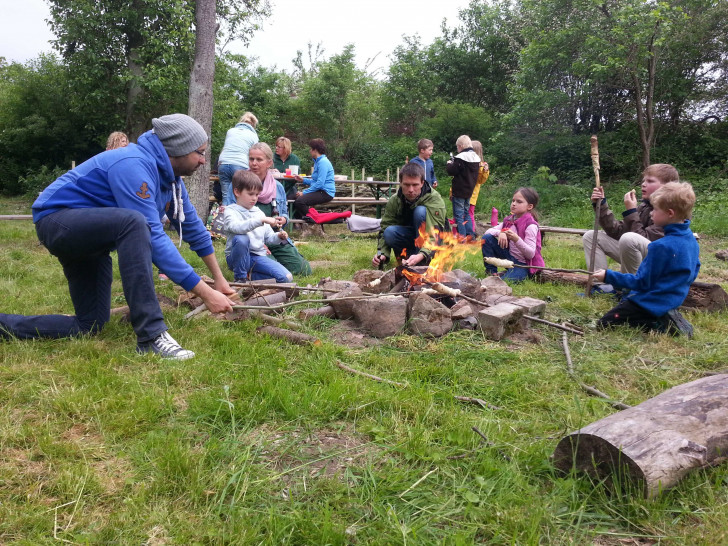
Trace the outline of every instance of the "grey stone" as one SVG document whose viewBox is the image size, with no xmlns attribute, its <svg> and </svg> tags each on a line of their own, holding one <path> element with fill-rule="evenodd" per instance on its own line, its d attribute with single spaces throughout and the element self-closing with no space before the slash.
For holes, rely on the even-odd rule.
<svg viewBox="0 0 728 546">
<path fill-rule="evenodd" d="M 354 284 L 337 293 L 333 294 L 327 293 L 326 298 L 332 300 L 330 304 L 334 309 L 337 318 L 341 320 L 353 318 L 354 314 L 353 310 L 362 300 L 333 301 L 334 298 L 341 298 L 361 296 L 364 295 L 358 285 Z"/>
<path fill-rule="evenodd" d="M 525 308 L 508 303 L 502 303 L 487 308 L 479 312 L 477 318 L 479 327 L 487 338 L 498 341 L 504 338 L 505 336 L 520 330 L 522 326 L 518 323 L 525 313 Z"/>
<path fill-rule="evenodd" d="M 408 306 L 409 316 L 408 331 L 413 334 L 436 337 L 440 337 L 450 331 L 453 326 L 450 309 L 438 301 L 426 294 L 418 293 L 414 293 L 409 297 Z"/>
<path fill-rule="evenodd" d="M 386 273 L 382 270 L 364 269 L 356 272 L 353 277 L 353 281 L 365 292 L 374 293 L 373 287 L 367 286 L 373 281 L 381 279 Z M 382 283 L 380 281 L 377 285 Z"/>
<path fill-rule="evenodd" d="M 523 307 L 525 310 L 525 314 L 538 317 L 543 317 L 546 309 L 546 302 L 535 298 L 527 297 L 514 298 L 513 304 Z"/>
<path fill-rule="evenodd" d="M 506 295 L 500 294 L 494 293 L 496 294 L 491 294 L 486 297 L 485 301 L 488 305 L 492 306 L 496 305 L 500 303 L 511 303 L 515 302 L 518 298 L 510 295 Z"/>
<path fill-rule="evenodd" d="M 474 313 L 473 309 L 468 301 L 464 300 L 459 300 L 454 306 L 450 308 L 451 316 L 452 320 L 457 320 L 464 319 L 473 315 Z"/>
<path fill-rule="evenodd" d="M 481 280 L 481 285 L 486 291 L 488 295 L 496 294 L 507 295 L 512 295 L 512 288 L 504 281 L 500 277 L 494 276 L 488 276 Z"/>
<path fill-rule="evenodd" d="M 727 261 L 728 261 L 728 249 L 724 249 L 726 250 L 721 250 L 715 253 L 715 257 L 720 260 Z"/>
<path fill-rule="evenodd" d="M 478 327 L 478 323 L 476 318 L 472 316 L 459 320 L 455 323 L 458 329 L 470 330 L 474 330 Z"/>
<path fill-rule="evenodd" d="M 459 282 L 459 288 L 463 294 L 469 297 L 477 299 L 482 301 L 484 297 L 484 292 L 482 288 L 480 280 L 472 276 L 463 270 L 459 269 L 455 269 L 443 275 L 443 280 L 449 281 L 452 280 Z"/>
<path fill-rule="evenodd" d="M 407 302 L 404 297 L 392 295 L 384 297 L 365 300 L 360 300 L 354 308 L 354 316 L 358 325 L 368 332 L 371 336 L 380 338 L 394 335 L 400 332 L 406 322 L 407 316 Z"/>
</svg>

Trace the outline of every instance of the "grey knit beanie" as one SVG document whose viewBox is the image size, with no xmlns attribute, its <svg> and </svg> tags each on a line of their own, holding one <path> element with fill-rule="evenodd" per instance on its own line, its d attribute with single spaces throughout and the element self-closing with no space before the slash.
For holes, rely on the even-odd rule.
<svg viewBox="0 0 728 546">
<path fill-rule="evenodd" d="M 176 113 L 152 119 L 153 132 L 157 135 L 166 151 L 170 157 L 177 157 L 186 155 L 196 150 L 208 141 L 208 137 L 202 126 L 194 119 L 184 114 Z"/>
</svg>

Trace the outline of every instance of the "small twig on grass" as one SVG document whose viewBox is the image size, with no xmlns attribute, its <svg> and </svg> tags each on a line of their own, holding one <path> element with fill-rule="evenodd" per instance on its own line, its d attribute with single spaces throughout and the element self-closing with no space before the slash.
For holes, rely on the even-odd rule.
<svg viewBox="0 0 728 546">
<path fill-rule="evenodd" d="M 437 466 L 435 468 L 427 473 L 415 482 L 407 489 L 402 493 L 399 496 L 399 498 L 402 498 L 405 494 L 409 492 L 419 485 L 422 482 L 429 476 L 438 470 Z"/>
<path fill-rule="evenodd" d="M 263 311 L 253 310 L 250 315 L 259 318 L 264 322 L 276 326 L 282 326 L 293 329 L 297 329 L 302 327 L 302 325 L 294 320 L 281 318 L 268 315 L 262 312 Z"/>
<path fill-rule="evenodd" d="M 472 426 L 471 429 L 472 430 L 481 437 L 482 441 L 481 445 L 466 452 L 462 454 L 458 455 L 448 456 L 447 459 L 450 460 L 454 460 L 463 459 L 480 451 L 484 445 L 488 447 L 496 447 L 494 443 L 490 442 L 486 436 L 481 432 L 477 426 Z M 497 451 L 506 461 L 510 462 L 511 460 L 509 456 L 505 453 L 499 449 Z"/>
<path fill-rule="evenodd" d="M 482 399 L 478 398 L 463 396 L 453 396 L 457 400 L 463 402 L 475 404 L 487 409 L 498 410 L 503 408 L 491 404 Z"/>
<path fill-rule="evenodd" d="M 347 372 L 362 376 L 375 381 L 389 384 L 397 386 L 403 388 L 407 388 L 409 384 L 397 382 L 386 379 L 364 372 L 354 369 L 342 363 L 341 361 L 337 360 L 336 363 L 337 367 Z"/>
<path fill-rule="evenodd" d="M 567 373 L 579 386 L 583 390 L 589 394 L 602 398 L 609 402 L 609 404 L 616 408 L 621 410 L 630 408 L 631 406 L 614 400 L 604 393 L 593 387 L 587 385 L 581 381 L 580 381 L 575 372 L 568 344 L 568 337 L 565 331 L 562 336 L 562 344 L 567 363 Z"/>
</svg>

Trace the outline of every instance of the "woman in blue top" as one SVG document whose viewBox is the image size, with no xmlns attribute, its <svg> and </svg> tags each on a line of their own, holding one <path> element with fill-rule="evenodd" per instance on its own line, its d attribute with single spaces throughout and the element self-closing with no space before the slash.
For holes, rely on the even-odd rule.
<svg viewBox="0 0 728 546">
<path fill-rule="evenodd" d="M 294 204 L 294 218 L 303 218 L 307 213 L 309 208 L 313 206 L 331 201 L 335 195 L 334 169 L 331 163 L 325 155 L 326 151 L 325 144 L 322 139 L 312 139 L 309 143 L 311 157 L 314 159 L 314 166 L 312 176 L 304 178 L 300 176 L 295 177 L 297 181 L 309 186 L 302 192 L 297 192 Z"/>
<path fill-rule="evenodd" d="M 236 202 L 232 189 L 232 177 L 236 171 L 242 169 L 249 170 L 248 154 L 251 146 L 259 141 L 256 129 L 258 118 L 252 112 L 245 112 L 238 123 L 227 132 L 223 149 L 218 160 L 218 174 L 223 198 L 222 205 L 228 205 Z"/>
</svg>

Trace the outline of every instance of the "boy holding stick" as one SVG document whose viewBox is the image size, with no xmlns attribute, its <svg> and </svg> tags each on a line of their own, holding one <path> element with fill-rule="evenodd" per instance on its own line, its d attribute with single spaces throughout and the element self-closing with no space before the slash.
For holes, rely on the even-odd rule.
<svg viewBox="0 0 728 546">
<path fill-rule="evenodd" d="M 630 289 L 629 293 L 622 301 L 599 320 L 597 326 L 602 328 L 612 325 L 624 324 L 647 331 L 667 332 L 692 336 L 693 328 L 682 316 L 677 309 L 683 302 L 688 293 L 690 285 L 697 277 L 700 266 L 698 244 L 690 227 L 690 217 L 695 201 L 695 195 L 690 184 L 683 182 L 670 182 L 663 185 L 651 194 L 651 219 L 654 227 L 664 231 L 664 236 L 648 245 L 647 254 L 635 274 L 625 273 L 602 269 L 594 271 L 594 278 L 599 282 L 611 283 L 615 288 Z"/>
<path fill-rule="evenodd" d="M 638 204 L 635 190 L 627 192 L 624 197 L 625 210 L 622 214 L 622 220 L 617 220 L 607 204 L 602 187 L 595 187 L 591 196 L 593 207 L 601 200 L 599 212 L 599 224 L 605 233 L 598 236 L 594 263 L 591 263 L 592 244 L 594 239 L 594 232 L 590 231 L 585 234 L 582 241 L 588 270 L 607 269 L 607 257 L 610 257 L 620 264 L 622 273 L 635 273 L 647 252 L 647 248 L 650 243 L 663 237 L 664 233 L 662 228 L 653 224 L 651 217 L 652 208 L 651 199 L 652 194 L 665 183 L 679 180 L 678 171 L 670 164 L 653 164 L 644 169 L 641 187 L 642 202 Z M 597 292 L 613 293 L 614 289 L 607 285 L 597 285 L 592 289 Z"/>
</svg>

